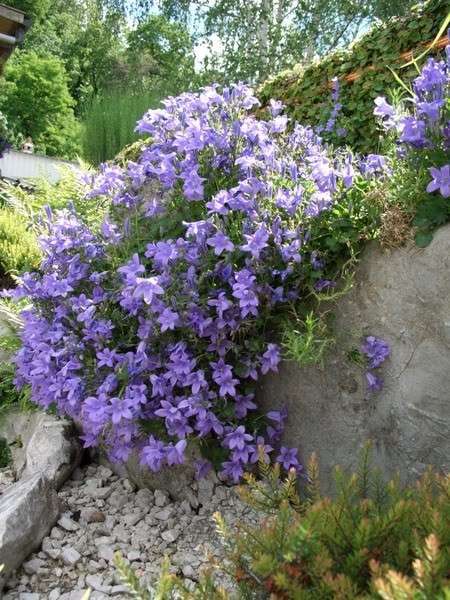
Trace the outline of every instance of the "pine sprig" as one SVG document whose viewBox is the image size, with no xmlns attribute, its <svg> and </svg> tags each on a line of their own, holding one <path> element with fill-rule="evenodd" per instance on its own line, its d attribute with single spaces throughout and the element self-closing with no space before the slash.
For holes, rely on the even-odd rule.
<svg viewBox="0 0 450 600">
<path fill-rule="evenodd" d="M 128 587 L 131 595 L 138 600 L 157 600 L 152 597 L 151 593 L 142 587 L 136 574 L 133 570 L 124 560 L 122 556 L 119 552 L 116 552 L 114 556 L 114 564 L 118 572 L 120 578 L 124 585 Z M 165 580 L 163 572 L 160 582 L 164 585 Z"/>
</svg>

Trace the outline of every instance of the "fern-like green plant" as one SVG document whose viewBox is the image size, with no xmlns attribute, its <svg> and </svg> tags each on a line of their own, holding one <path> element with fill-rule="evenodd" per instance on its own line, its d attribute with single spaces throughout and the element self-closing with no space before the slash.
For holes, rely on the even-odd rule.
<svg viewBox="0 0 450 600">
<path fill-rule="evenodd" d="M 11 209 L 0 209 L 0 270 L 5 274 L 18 274 L 26 270 L 32 270 L 37 268 L 40 262 L 40 253 L 35 236 L 29 228 L 26 220 Z"/>
</svg>

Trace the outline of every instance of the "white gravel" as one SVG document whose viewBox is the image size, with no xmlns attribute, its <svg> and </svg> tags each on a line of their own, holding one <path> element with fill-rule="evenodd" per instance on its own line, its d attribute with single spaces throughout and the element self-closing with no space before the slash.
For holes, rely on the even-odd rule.
<svg viewBox="0 0 450 600">
<path fill-rule="evenodd" d="M 188 583 L 197 580 L 199 573 L 208 560 L 208 554 L 221 558 L 222 551 L 211 515 L 218 510 L 230 526 L 241 520 L 252 521 L 256 518 L 249 508 L 239 500 L 235 488 L 222 485 L 219 481 L 202 480 L 187 489 L 184 501 L 172 501 L 164 491 L 136 490 L 129 480 L 117 478 L 107 467 L 92 465 L 78 469 L 58 493 L 65 509 L 57 524 L 43 541 L 40 551 L 30 556 L 20 570 L 8 581 L 3 600 L 80 600 L 87 588 L 92 588 L 91 600 L 115 599 L 119 600 L 131 597 L 121 582 L 112 563 L 115 551 L 119 551 L 146 585 L 150 585 L 158 576 L 162 559 L 168 555 L 174 572 L 179 573 Z"/>
</svg>

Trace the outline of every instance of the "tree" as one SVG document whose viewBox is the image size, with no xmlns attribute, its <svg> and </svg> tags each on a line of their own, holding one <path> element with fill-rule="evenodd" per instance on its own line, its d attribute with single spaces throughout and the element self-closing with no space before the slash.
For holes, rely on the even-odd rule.
<svg viewBox="0 0 450 600">
<path fill-rule="evenodd" d="M 282 0 L 190 0 L 161 0 L 161 10 L 171 18 L 187 21 L 195 14 L 196 28 L 206 43 L 210 42 L 211 48 L 207 66 L 219 66 L 226 81 L 231 79 L 258 82 L 280 70 L 299 62 L 307 64 L 316 56 L 321 56 L 338 47 L 346 45 L 363 29 L 374 21 L 405 13 L 416 0 Z M 212 41 L 219 39 L 222 49 L 220 55 L 214 54 Z M 145 11 L 145 5 L 139 0 L 139 4 Z"/>
<path fill-rule="evenodd" d="M 193 43 L 192 37 L 183 24 L 170 21 L 162 15 L 151 15 L 130 32 L 127 39 L 128 44 L 127 57 L 129 72 L 135 77 L 141 78 L 141 83 L 144 88 L 165 87 L 168 93 L 176 93 L 188 88 L 195 78 Z"/>
<path fill-rule="evenodd" d="M 35 19 L 25 38 L 24 48 L 45 56 L 49 54 L 56 56 L 63 62 L 68 76 L 69 90 L 75 101 L 75 113 L 81 114 L 92 98 L 115 82 L 115 68 L 124 49 L 124 31 L 126 27 L 124 15 L 112 6 L 108 0 L 55 0 L 42 18 Z"/>
<path fill-rule="evenodd" d="M 68 89 L 67 76 L 60 60 L 52 56 L 42 57 L 33 52 L 18 50 L 7 64 L 4 79 L 1 83 L 0 94 L 0 110 L 4 113 L 14 130 L 32 138 L 37 150 L 47 154 L 71 158 L 75 156 L 78 150 L 78 125 L 73 112 L 73 102 Z"/>
<path fill-rule="evenodd" d="M 52 3 L 52 0 L 7 0 L 7 5 L 13 8 L 23 11 L 26 15 L 26 17 L 32 20 L 38 20 L 42 18 L 48 11 Z"/>
</svg>

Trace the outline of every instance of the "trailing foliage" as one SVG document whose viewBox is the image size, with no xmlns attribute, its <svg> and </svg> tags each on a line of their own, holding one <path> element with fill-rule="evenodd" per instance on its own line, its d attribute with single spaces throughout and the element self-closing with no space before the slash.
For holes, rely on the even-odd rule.
<svg viewBox="0 0 450 600">
<path fill-rule="evenodd" d="M 378 235 L 382 204 L 372 202 L 373 195 L 390 186 L 395 159 L 373 154 L 357 159 L 349 152 L 326 145 L 314 130 L 296 124 L 290 132 L 280 102 L 271 101 L 268 120 L 258 120 L 251 111 L 258 102 L 248 87 L 240 85 L 219 92 L 217 86 L 166 100 L 163 109 L 150 110 L 138 124 L 138 131 L 152 136 L 138 146 L 136 159 L 119 166 L 105 164 L 95 176 L 87 199 L 108 197 L 112 208 L 101 227 L 93 227 L 73 210 L 47 214 L 45 235 L 41 236 L 45 258 L 40 275 L 26 275 L 17 294 L 31 299 L 35 307 L 25 315 L 24 346 L 18 354 L 19 382 L 31 385 L 33 400 L 45 408 L 51 405 L 83 424 L 85 445 L 104 446 L 114 460 L 126 460 L 134 451 L 152 471 L 183 462 L 188 443 L 197 445 L 207 461 L 198 462 L 199 475 L 212 465 L 236 482 L 257 457 L 256 445 L 264 444 L 268 455 L 277 448 L 286 415 L 276 410 L 261 415 L 254 401 L 254 381 L 279 365 L 281 339 L 288 356 L 305 364 L 321 360 L 330 344 L 318 304 L 339 296 L 362 242 Z M 398 113 L 382 98 L 377 98 L 375 112 L 389 129 L 397 130 L 400 155 L 407 166 L 421 160 L 430 177 L 425 189 L 431 203 L 447 195 L 445 156 L 449 132 L 447 126 L 449 53 L 446 61 L 429 60 L 414 84 L 418 111 L 433 103 L 433 120 L 424 117 L 419 146 L 413 143 L 418 116 Z M 391 351 L 386 342 L 370 334 L 361 347 L 369 391 L 379 391 L 383 383 L 378 370 Z M 277 460 L 287 469 L 298 464 L 295 449 L 277 449 Z M 285 319 L 295 313 L 302 325 L 288 330 Z"/>
<path fill-rule="evenodd" d="M 375 26 L 359 40 L 347 49 L 334 52 L 320 61 L 305 67 L 282 72 L 264 84 L 257 93 L 263 104 L 267 104 L 272 97 L 278 98 L 286 104 L 288 114 L 295 120 L 315 126 L 326 121 L 330 111 L 330 87 L 332 78 L 338 78 L 341 88 L 340 104 L 342 108 L 338 118 L 338 126 L 329 137 L 335 142 L 348 144 L 356 150 L 364 152 L 376 152 L 380 150 L 381 141 L 378 128 L 371 116 L 373 111 L 373 102 L 378 95 L 385 94 L 396 85 L 390 69 L 400 70 L 406 62 L 402 55 L 413 50 L 413 56 L 418 56 L 424 49 L 423 43 L 433 41 L 448 13 L 448 2 L 444 0 L 431 0 L 412 9 L 408 16 L 391 20 L 384 24 Z M 416 73 L 414 64 L 401 71 L 401 76 L 407 81 Z M 358 77 L 349 81 L 345 77 L 355 73 Z"/>
<path fill-rule="evenodd" d="M 72 211 L 49 216 L 46 235 L 41 237 L 46 258 L 42 264 L 43 276 L 27 276 L 19 293 L 31 297 L 36 310 L 27 314 L 22 349 L 19 353 L 19 380 L 31 384 L 34 401 L 47 408 L 52 403 L 82 423 L 86 445 L 104 445 L 114 460 L 124 460 L 135 450 L 143 463 L 154 470 L 183 461 L 188 441 L 198 445 L 205 456 L 230 479 L 239 480 L 245 465 L 256 460 L 256 441 L 265 439 L 268 453 L 279 438 L 284 420 L 283 413 L 257 414 L 251 383 L 277 366 L 281 356 L 275 341 L 280 318 L 301 297 L 302 307 L 330 294 L 344 265 L 354 256 L 362 239 L 372 237 L 376 220 L 360 201 L 360 192 L 353 193 L 354 179 L 364 190 L 385 174 L 383 161 L 358 165 L 347 152 L 333 153 L 312 130 L 297 126 L 291 134 L 286 131 L 287 121 L 274 101 L 270 121 L 259 121 L 249 113 L 257 101 L 248 87 L 237 86 L 219 93 L 216 87 L 165 101 L 165 109 L 149 111 L 138 124 L 138 130 L 152 135 L 138 157 L 121 168 L 105 164 L 93 181 L 89 197 L 109 196 L 114 208 L 98 232 Z M 294 449 L 281 448 L 277 459 L 287 468 L 298 463 Z M 48 350 L 54 357 L 42 371 L 31 366 Z M 200 473 L 211 464 L 199 462 Z"/>
</svg>

